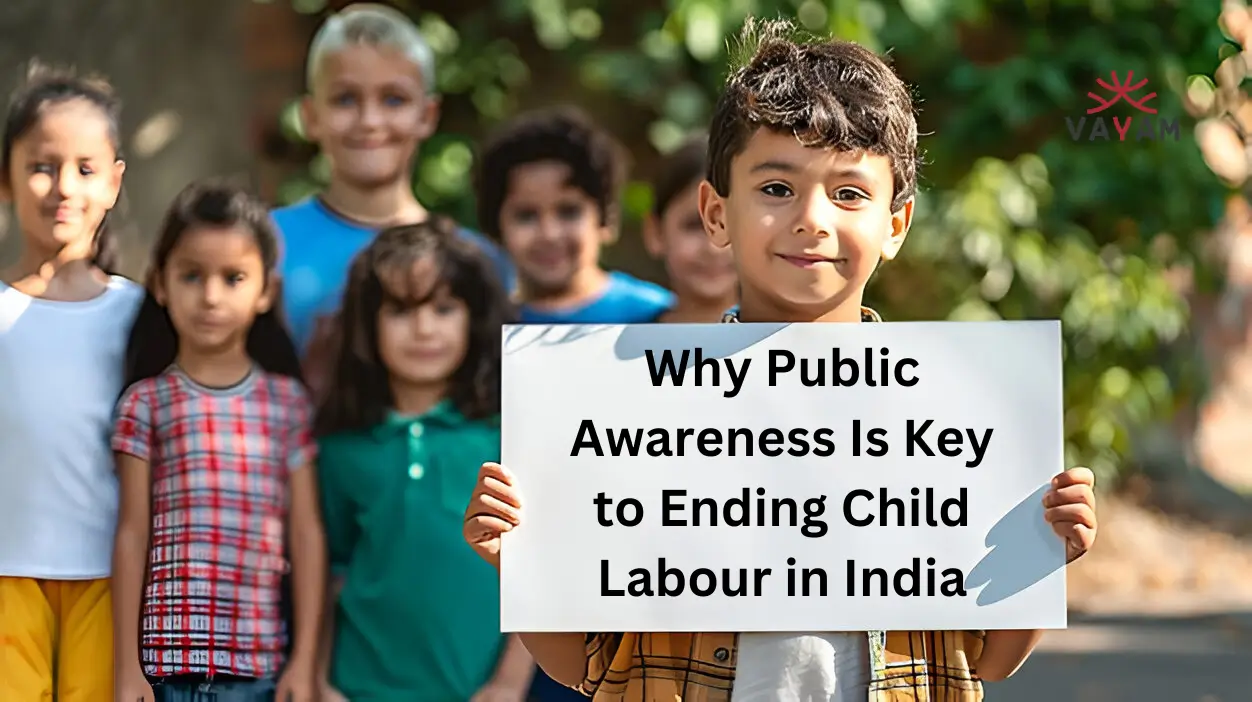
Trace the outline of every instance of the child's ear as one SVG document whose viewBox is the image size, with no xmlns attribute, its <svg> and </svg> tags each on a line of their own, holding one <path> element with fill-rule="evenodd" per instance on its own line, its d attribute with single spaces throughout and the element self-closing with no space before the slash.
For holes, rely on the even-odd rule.
<svg viewBox="0 0 1252 702">
<path fill-rule="evenodd" d="M 607 246 L 616 243 L 619 234 L 621 222 L 621 209 L 617 206 L 610 206 L 605 218 L 605 224 L 600 227 L 600 240 L 602 245 Z"/>
<path fill-rule="evenodd" d="M 892 214 L 891 223 L 891 231 L 884 241 L 881 253 L 882 259 L 886 261 L 894 260 L 906 238 L 911 225 L 914 207 L 914 199 L 910 198 L 897 211 Z"/>
<path fill-rule="evenodd" d="M 660 232 L 660 224 L 659 219 L 655 214 L 649 213 L 644 219 L 642 231 L 644 245 L 647 252 L 654 258 L 660 258 L 664 253 L 664 247 Z"/>
<path fill-rule="evenodd" d="M 146 286 L 151 292 L 157 303 L 163 307 L 167 307 L 167 296 L 162 278 L 163 278 L 159 271 L 154 268 L 148 271 L 145 282 Z"/>
<path fill-rule="evenodd" d="M 281 279 L 278 273 L 273 272 L 269 275 L 265 286 L 258 300 L 255 311 L 258 315 L 267 313 L 271 310 L 281 288 Z"/>
<path fill-rule="evenodd" d="M 725 201 L 716 191 L 709 181 L 705 180 L 700 183 L 698 192 L 699 210 L 706 233 L 716 248 L 725 248 L 731 244 L 725 221 Z"/>
<path fill-rule="evenodd" d="M 125 162 L 121 159 L 117 159 L 112 166 L 109 176 L 110 196 L 109 209 L 113 209 L 116 205 L 120 195 L 123 177 L 126 167 Z"/>
<path fill-rule="evenodd" d="M 311 94 L 307 94 L 301 98 L 299 105 L 299 112 L 300 126 L 305 136 L 309 141 L 316 142 L 320 139 L 320 126 L 317 116 L 317 112 L 314 98 Z"/>
<path fill-rule="evenodd" d="M 430 137 L 436 131 L 441 115 L 441 101 L 438 96 L 432 94 L 428 94 L 425 99 L 420 115 L 417 135 L 420 140 L 424 140 Z"/>
</svg>

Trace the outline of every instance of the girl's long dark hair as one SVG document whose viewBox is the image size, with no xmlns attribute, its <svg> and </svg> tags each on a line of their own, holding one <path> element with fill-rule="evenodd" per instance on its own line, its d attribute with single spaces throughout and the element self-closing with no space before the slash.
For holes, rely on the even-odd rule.
<svg viewBox="0 0 1252 702">
<path fill-rule="evenodd" d="M 69 70 L 57 69 L 32 61 L 25 82 L 11 95 L 0 142 L 0 164 L 3 180 L 8 181 L 11 177 L 12 154 L 15 143 L 35 127 L 48 107 L 76 100 L 86 101 L 98 111 L 107 124 L 109 141 L 118 162 L 122 161 L 120 125 L 122 103 L 104 78 L 77 75 Z M 111 275 L 118 271 L 119 257 L 115 238 L 108 224 L 109 216 L 106 212 L 93 237 L 93 264 Z"/>
<path fill-rule="evenodd" d="M 178 348 L 177 334 L 167 310 L 157 300 L 152 292 L 158 279 L 162 276 L 170 256 L 184 233 L 196 227 L 228 228 L 241 227 L 254 235 L 267 274 L 266 285 L 278 285 L 273 273 L 278 257 L 278 236 L 266 206 L 243 189 L 232 184 L 207 181 L 191 184 L 177 196 L 168 211 L 152 253 L 147 285 L 148 291 L 130 332 L 126 356 L 126 386 L 159 375 L 174 363 Z M 256 317 L 248 333 L 246 344 L 248 354 L 264 371 L 291 377 L 303 382 L 297 350 L 281 318 L 281 301 L 276 289 L 270 309 Z"/>
<path fill-rule="evenodd" d="M 371 245 L 353 259 L 335 335 L 330 383 L 315 420 L 315 432 L 320 436 L 345 431 L 365 429 L 380 424 L 394 405 L 388 372 L 381 359 L 378 344 L 378 316 L 385 301 L 408 306 L 424 304 L 442 289 L 467 305 L 470 321 L 466 357 L 450 380 L 449 398 L 463 416 L 475 419 L 491 418 L 500 412 L 500 376 L 502 325 L 513 320 L 513 311 L 495 268 L 479 247 L 460 236 L 451 220 L 436 216 L 424 223 L 388 228 L 379 233 Z M 418 280 L 413 272 L 418 261 L 433 259 L 437 280 Z M 404 280 L 404 289 L 396 289 L 395 280 Z"/>
</svg>

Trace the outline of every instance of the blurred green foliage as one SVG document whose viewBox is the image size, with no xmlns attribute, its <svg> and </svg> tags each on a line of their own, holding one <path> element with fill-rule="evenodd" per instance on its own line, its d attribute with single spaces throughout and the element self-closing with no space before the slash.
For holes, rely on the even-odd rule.
<svg viewBox="0 0 1252 702">
<path fill-rule="evenodd" d="M 904 256 L 878 273 L 868 299 L 891 320 L 1060 318 L 1064 329 L 1067 465 L 1089 465 L 1105 480 L 1123 470 L 1132 432 L 1198 399 L 1196 355 L 1185 343 L 1188 309 L 1167 274 L 1184 269 L 1204 291 L 1216 288 L 1219 268 L 1201 255 L 1204 240 L 1222 213 L 1226 190 L 1205 165 L 1194 142 L 1194 124 L 1180 99 L 1194 76 L 1208 76 L 1232 47 L 1218 29 L 1216 3 L 1179 0 L 667 0 L 634 4 L 594 0 L 491 0 L 481 3 L 399 2 L 419 23 L 439 56 L 439 87 L 450 109 L 473 117 L 446 121 L 444 131 L 425 145 L 416 169 L 416 187 L 423 203 L 473 224 L 472 194 L 468 190 L 473 140 L 496 121 L 551 94 L 554 80 L 568 82 L 560 96 L 607 114 L 647 115 L 646 143 L 629 143 L 638 157 L 671 149 L 688 134 L 704 127 L 727 67 L 728 44 L 747 15 L 793 17 L 804 27 L 888 51 L 900 75 L 916 88 L 927 165 L 923 172 L 916 221 Z M 1091 92 L 1114 71 L 1149 78 L 1160 117 L 1179 121 L 1179 138 L 1121 142 L 1109 123 L 1110 141 L 1089 140 Z M 292 201 L 321 186 L 327 165 L 315 160 L 308 175 L 290 183 L 282 197 Z M 651 192 L 645 183 L 630 185 L 625 210 L 636 218 L 646 211 Z M 299 10 L 316 14 L 327 10 L 321 0 L 292 0 Z M 1146 118 L 1123 103 L 1098 116 Z M 1088 120 L 1078 140 L 1067 129 L 1066 118 Z M 293 139 L 299 136 L 294 109 L 285 118 Z"/>
</svg>

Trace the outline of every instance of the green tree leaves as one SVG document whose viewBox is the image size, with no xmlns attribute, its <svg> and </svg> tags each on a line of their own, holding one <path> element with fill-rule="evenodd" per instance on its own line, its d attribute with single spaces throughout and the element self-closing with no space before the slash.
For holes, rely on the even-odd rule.
<svg viewBox="0 0 1252 702">
<path fill-rule="evenodd" d="M 1187 330 L 1187 308 L 1177 281 L 1184 276 L 1210 286 L 1221 276 L 1202 250 L 1232 184 L 1241 184 L 1248 174 L 1244 134 L 1252 119 L 1241 85 L 1246 68 L 1240 46 L 1226 38 L 1252 34 L 1252 18 L 1226 13 L 1224 38 L 1210 3 L 1151 0 L 669 0 L 636 5 L 605 0 L 496 0 L 480 3 L 426 5 L 417 18 L 439 55 L 440 88 L 454 118 L 423 148 L 415 184 L 424 203 L 473 223 L 468 177 L 473 139 L 540 88 L 549 93 L 552 65 L 579 83 L 556 92 L 588 105 L 652 116 L 644 143 L 628 144 L 644 165 L 704 125 L 737 47 L 733 39 L 746 16 L 792 16 L 803 28 L 858 41 L 889 54 L 901 76 L 916 88 L 927 166 L 922 170 L 915 228 L 901 258 L 883 267 L 872 283 L 869 299 L 890 319 L 980 319 L 1061 318 L 1065 326 L 1067 460 L 1090 465 L 1107 479 L 1119 470 L 1134 428 L 1168 415 L 1181 403 L 1193 402 L 1196 368 L 1189 348 L 1177 346 Z M 1179 122 L 1178 139 L 1120 140 L 1109 124 L 1110 140 L 1088 139 L 1095 116 L 1147 119 L 1125 103 L 1089 117 L 1097 78 L 1130 71 L 1149 79 L 1159 117 Z M 318 164 L 283 195 L 296 198 L 325 179 L 325 165 Z M 651 198 L 646 184 L 634 183 L 628 193 L 626 214 L 640 214 Z M 1065 118 L 1088 118 L 1079 139 L 1072 137 Z M 286 133 L 300 139 L 299 127 L 286 115 Z M 1202 155 L 1196 137 L 1210 145 Z M 1243 123 L 1231 119 L 1242 108 Z"/>
</svg>

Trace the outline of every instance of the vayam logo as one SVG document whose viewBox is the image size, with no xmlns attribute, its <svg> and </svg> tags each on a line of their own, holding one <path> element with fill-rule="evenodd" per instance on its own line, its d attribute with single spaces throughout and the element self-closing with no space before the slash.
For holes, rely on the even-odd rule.
<svg viewBox="0 0 1252 702">
<path fill-rule="evenodd" d="M 1111 83 L 1102 78 L 1096 80 L 1097 86 L 1103 90 L 1103 94 L 1092 91 L 1087 94 L 1096 104 L 1078 118 L 1066 117 L 1066 124 L 1072 140 L 1103 141 L 1115 140 L 1122 141 L 1164 140 L 1170 137 L 1177 142 L 1180 138 L 1179 121 L 1176 117 L 1172 119 L 1159 115 L 1157 108 L 1150 104 L 1158 95 L 1148 87 L 1148 80 L 1144 78 L 1134 82 L 1134 71 L 1126 71 L 1124 82 L 1115 71 L 1110 71 Z M 1122 108 L 1110 112 L 1115 107 Z"/>
</svg>

